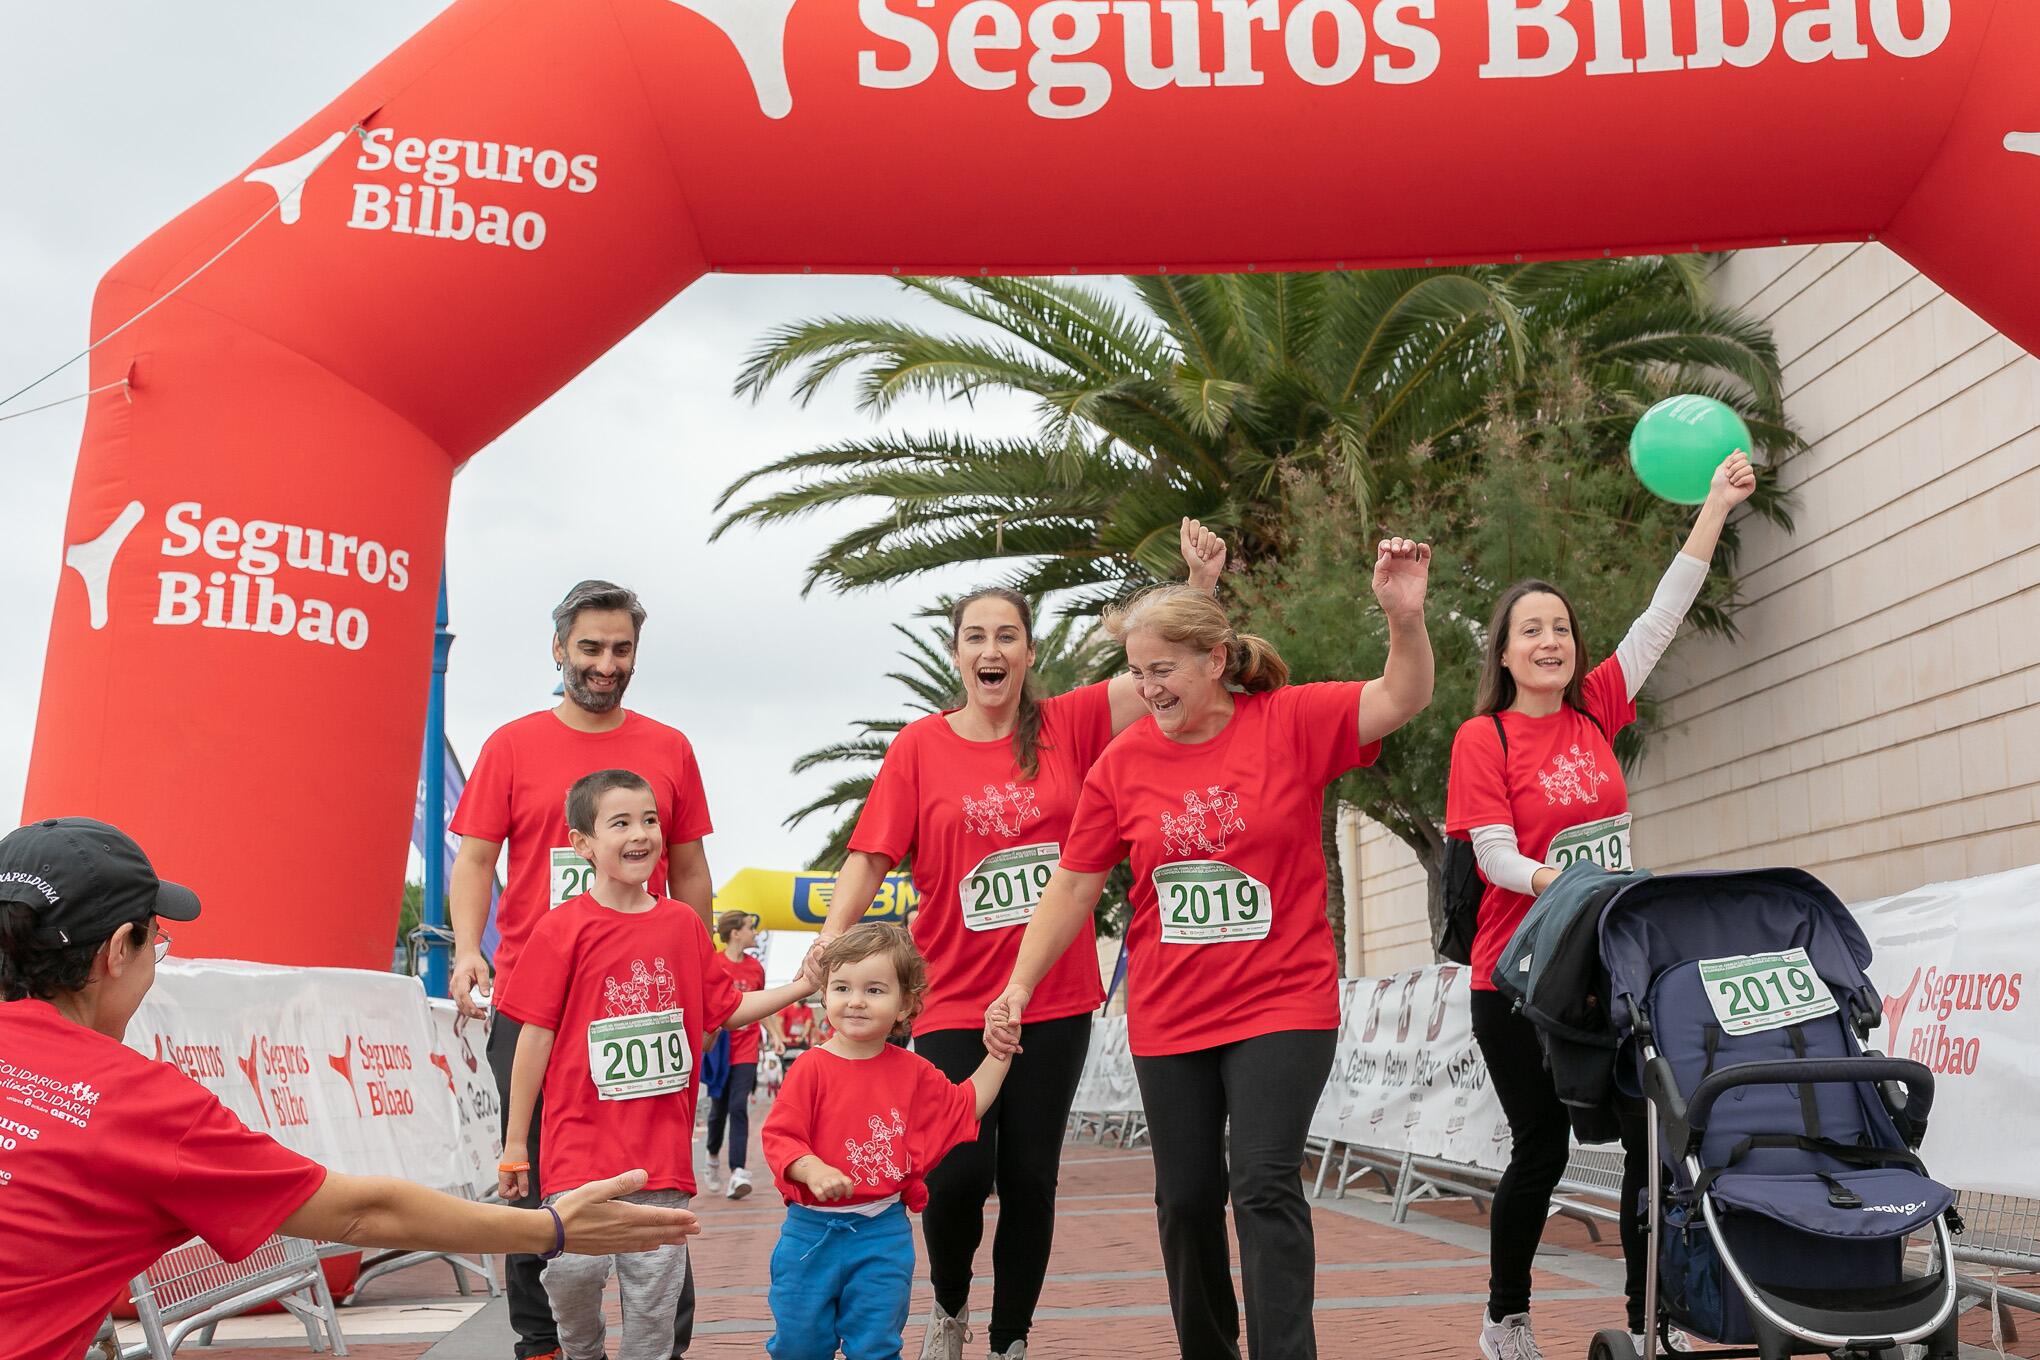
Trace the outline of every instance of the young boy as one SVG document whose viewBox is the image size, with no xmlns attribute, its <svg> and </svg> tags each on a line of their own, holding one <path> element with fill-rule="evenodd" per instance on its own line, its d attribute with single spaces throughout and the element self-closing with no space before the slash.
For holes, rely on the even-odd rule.
<svg viewBox="0 0 2040 1360">
<path fill-rule="evenodd" d="M 742 1027 L 728 1026 L 730 1042 L 728 1066 L 720 1095 L 712 1097 L 708 1113 L 706 1142 L 707 1168 L 703 1189 L 710 1194 L 724 1191 L 721 1155 L 727 1125 L 729 1148 L 728 1198 L 739 1201 L 752 1191 L 752 1180 L 746 1165 L 749 1139 L 749 1100 L 756 1086 L 762 1040 L 760 1024 Z M 759 917 L 731 909 L 717 917 L 717 934 L 725 945 L 715 958 L 739 993 L 762 990 L 766 982 L 763 965 L 751 951 L 758 941 Z M 782 1046 L 776 1034 L 776 1015 L 766 1017 L 765 1025 L 773 1027 L 773 1048 Z"/>
<path fill-rule="evenodd" d="M 708 933 L 690 906 L 651 895 L 645 886 L 662 853 L 663 838 L 651 786 L 632 771 L 604 770 L 577 780 L 566 799 L 572 849 L 594 866 L 592 887 L 553 910 L 534 930 L 512 981 L 498 994 L 498 1008 L 524 1026 L 516 1046 L 500 1190 L 507 1200 L 529 1192 L 529 1131 L 542 1094 L 540 1187 L 570 1187 L 592 1178 L 587 1169 L 641 1164 L 649 1178 L 631 1202 L 685 1207 L 695 1189 L 691 1140 L 695 1104 L 694 1058 L 706 1030 L 749 1023 L 813 991 L 807 979 L 739 995 L 718 963 Z M 618 1278 L 624 1318 L 618 1360 L 668 1360 L 686 1261 L 684 1245 L 611 1257 L 564 1254 L 550 1260 L 542 1275 L 566 1360 L 601 1360 L 606 1350 L 602 1290 L 613 1261 Z"/>
<path fill-rule="evenodd" d="M 772 1259 L 769 1300 L 777 1329 L 765 1348 L 774 1360 L 830 1360 L 840 1348 L 845 1360 L 897 1360 L 909 1311 L 915 1252 L 909 1214 L 927 1204 L 924 1176 L 955 1146 L 977 1136 L 978 1121 L 996 1097 L 1008 1071 L 1003 1060 L 987 1057 L 968 1081 L 954 1085 L 925 1058 L 886 1042 L 919 1012 L 926 968 L 909 935 L 895 926 L 867 922 L 832 943 L 823 955 L 824 1005 L 834 1033 L 790 1070 L 763 1128 L 763 1151 L 789 1207 Z"/>
</svg>

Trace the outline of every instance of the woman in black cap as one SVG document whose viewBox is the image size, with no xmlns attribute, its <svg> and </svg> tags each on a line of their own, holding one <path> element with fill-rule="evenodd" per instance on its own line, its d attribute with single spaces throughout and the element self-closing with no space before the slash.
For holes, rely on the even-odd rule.
<svg viewBox="0 0 2040 1360">
<path fill-rule="evenodd" d="M 230 1262 L 247 1255 L 275 1233 L 368 1246 L 435 1251 L 611 1254 L 678 1242 L 699 1230 L 693 1213 L 610 1202 L 640 1187 L 642 1171 L 583 1186 L 546 1209 L 524 1210 L 465 1201 L 402 1180 L 334 1174 L 242 1124 L 208 1092 L 170 1065 L 148 1060 L 120 1041 L 171 942 L 160 922 L 194 920 L 200 904 L 190 889 L 160 880 L 138 845 L 110 825 L 82 818 L 33 822 L 0 840 L 0 1196 L 9 1224 L 0 1245 L 0 1302 L 8 1355 L 26 1360 L 74 1360 L 85 1352 L 112 1298 L 165 1252 L 198 1235 Z"/>
</svg>

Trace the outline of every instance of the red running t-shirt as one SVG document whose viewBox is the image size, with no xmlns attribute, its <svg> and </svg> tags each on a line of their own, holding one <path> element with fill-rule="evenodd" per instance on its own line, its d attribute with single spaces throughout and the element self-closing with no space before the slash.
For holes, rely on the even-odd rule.
<svg viewBox="0 0 2040 1360">
<path fill-rule="evenodd" d="M 849 1059 L 816 1047 L 790 1069 L 762 1129 L 763 1152 L 787 1203 L 834 1209 L 875 1202 L 898 1193 L 910 1211 L 918 1212 L 928 1202 L 924 1177 L 954 1147 L 977 1136 L 976 1095 L 972 1082 L 953 1083 L 923 1057 L 890 1044 L 872 1059 Z M 787 1178 L 787 1167 L 810 1153 L 852 1179 L 856 1186 L 849 1198 L 821 1205 L 805 1185 Z"/>
<path fill-rule="evenodd" d="M 765 989 L 766 980 L 762 963 L 748 952 L 741 960 L 731 961 L 725 952 L 717 951 L 717 961 L 738 993 Z M 731 1064 L 756 1063 L 760 1054 L 762 1035 L 762 1021 L 731 1031 Z"/>
<path fill-rule="evenodd" d="M 960 737 L 941 713 L 908 724 L 892 741 L 849 844 L 850 850 L 882 854 L 897 862 L 911 853 L 913 879 L 922 904 L 913 935 L 928 964 L 928 988 L 915 1033 L 981 1028 L 986 1010 L 1009 978 L 1027 922 L 1056 866 L 1086 773 L 1113 739 L 1108 685 L 1101 683 L 1042 701 L 1037 777 L 1028 781 L 1014 762 L 1011 740 L 975 741 Z M 1044 978 L 1028 1010 L 1031 1018 L 1046 1020 L 1087 1013 L 1104 1001 L 1091 924 L 1087 920 L 1078 938 Z"/>
<path fill-rule="evenodd" d="M 1508 742 L 1506 763 L 1492 717 L 1482 714 L 1463 723 L 1454 737 L 1449 775 L 1446 831 L 1467 840 L 1473 828 L 1494 824 L 1514 827 L 1521 853 L 1533 860 L 1565 866 L 1583 857 L 1610 869 L 1631 868 L 1626 780 L 1610 741 L 1637 714 L 1617 658 L 1611 655 L 1583 679 L 1585 714 L 1566 705 L 1544 718 L 1507 710 L 1499 714 Z M 1535 899 L 1487 884 L 1482 897 L 1471 961 L 1471 987 L 1493 991 L 1492 969 Z"/>
<path fill-rule="evenodd" d="M 568 727 L 549 709 L 505 724 L 488 739 L 475 763 L 449 827 L 453 833 L 509 844 L 508 877 L 496 911 L 500 943 L 493 963 L 498 987 L 507 982 L 530 934 L 549 909 L 592 886 L 592 868 L 571 851 L 564 810 L 566 792 L 580 777 L 609 767 L 633 770 L 652 785 L 666 845 L 685 844 L 709 834 L 712 828 L 696 760 L 688 739 L 681 732 L 631 711 L 612 732 L 584 733 Z M 646 886 L 653 894 L 666 892 L 667 861 L 663 855 Z"/>
<path fill-rule="evenodd" d="M 79 1360 L 115 1298 L 126 1297 L 128 1282 L 167 1252 L 197 1235 L 224 1259 L 237 1262 L 262 1244 L 323 1185 L 326 1169 L 247 1127 L 190 1077 L 66 1019 L 43 1000 L 0 1003 L 0 1217 L 7 1246 L 0 1246 L 0 1351 L 13 1360 Z"/>
<path fill-rule="evenodd" d="M 1183 1053 L 1283 1030 L 1335 1029 L 1339 1023 L 1336 956 L 1327 915 L 1327 874 L 1320 829 L 1326 788 L 1338 776 L 1378 758 L 1380 743 L 1359 744 L 1357 708 L 1362 682 L 1293 685 L 1269 693 L 1236 695 L 1234 717 L 1216 737 L 1197 745 L 1172 741 L 1146 717 L 1120 736 L 1098 761 L 1087 780 L 1067 839 L 1062 863 L 1076 872 L 1103 872 L 1131 851 L 1133 913 L 1128 932 L 1129 1046 L 1140 1057 Z"/>
<path fill-rule="evenodd" d="M 811 1042 L 813 1037 L 814 1016 L 805 1004 L 797 1004 L 786 1007 L 779 1013 L 786 1042 L 790 1046 L 803 1046 Z"/>
<path fill-rule="evenodd" d="M 703 1034 L 723 1025 L 740 1001 L 698 916 L 685 905 L 665 898 L 643 914 L 614 912 L 584 893 L 542 919 L 511 985 L 498 991 L 498 1006 L 513 1020 L 554 1030 L 556 1037 L 543 1085 L 540 1185 L 550 1193 L 641 1166 L 649 1173 L 645 1189 L 695 1192 L 691 1147 L 698 1087 L 694 1072 Z"/>
</svg>

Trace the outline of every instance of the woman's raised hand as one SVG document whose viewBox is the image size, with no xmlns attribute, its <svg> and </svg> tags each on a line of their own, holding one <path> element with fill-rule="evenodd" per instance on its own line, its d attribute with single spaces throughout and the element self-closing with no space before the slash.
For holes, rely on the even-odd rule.
<svg viewBox="0 0 2040 1360">
<path fill-rule="evenodd" d="M 1732 508 L 1748 499 L 1757 486 L 1756 472 L 1746 451 L 1738 450 L 1716 468 L 1710 484 L 1709 496 L 1727 508 Z"/>
<path fill-rule="evenodd" d="M 1227 548 L 1223 539 L 1196 519 L 1186 517 L 1181 520 L 1179 532 L 1181 552 L 1188 571 L 1189 584 L 1202 591 L 1213 591 L 1221 577 L 1227 560 Z"/>
<path fill-rule="evenodd" d="M 1031 996 L 1031 990 L 1016 983 L 1009 984 L 987 1009 L 984 1042 L 988 1055 L 1006 1060 L 1021 1051 L 1020 1038 L 1024 1009 Z"/>
<path fill-rule="evenodd" d="M 1403 538 L 1388 538 L 1380 541 L 1373 576 L 1373 592 L 1384 613 L 1394 616 L 1420 615 L 1423 609 L 1427 586 L 1431 547 L 1427 544 Z"/>
</svg>

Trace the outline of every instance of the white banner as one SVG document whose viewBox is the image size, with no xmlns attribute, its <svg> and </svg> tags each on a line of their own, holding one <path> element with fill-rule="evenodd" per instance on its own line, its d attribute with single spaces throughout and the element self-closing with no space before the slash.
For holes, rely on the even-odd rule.
<svg viewBox="0 0 2040 1360">
<path fill-rule="evenodd" d="M 2040 865 L 1989 876 L 1934 885 L 1853 908 L 1875 952 L 1870 972 L 1883 997 L 1885 1025 L 1872 1035 L 1872 1047 L 1926 1064 L 1936 1075 L 1936 1096 L 1922 1155 L 1936 1180 L 1966 1189 L 2040 1198 L 2040 1167 L 2031 1156 L 2029 1140 L 2040 1127 L 2040 1002 L 2024 1006 L 2027 983 L 2024 952 L 2035 947 L 2035 911 L 2040 905 Z"/>
<path fill-rule="evenodd" d="M 483 1199 L 495 1193 L 497 1182 L 496 1168 L 502 1159 L 502 1112 L 496 1084 L 486 1054 L 490 1021 L 462 1020 L 453 1001 L 436 998 L 428 1001 L 438 1053 L 444 1056 L 451 1078 L 460 1126 L 460 1163 L 472 1196 Z"/>
<path fill-rule="evenodd" d="M 1493 1093 L 1471 1031 L 1469 969 L 1448 963 L 1380 978 L 1347 981 L 1341 984 L 1341 1023 L 1334 1067 L 1311 1125 L 1312 1135 L 1395 1153 L 1406 1152 L 1499 1171 L 1506 1167 L 1511 1144 L 1506 1119 Z"/>
<path fill-rule="evenodd" d="M 355 970 L 284 968 L 233 961 L 165 961 L 130 1027 L 125 1041 L 145 1055 L 173 1064 L 212 1092 L 247 1124 L 339 1173 L 401 1177 L 441 1189 L 464 1187 L 471 1181 L 456 1111 L 452 1063 L 439 1047 L 421 984 L 413 977 Z"/>
</svg>

